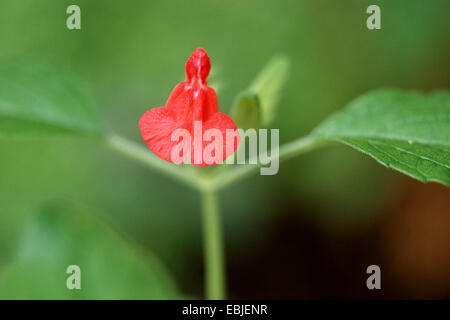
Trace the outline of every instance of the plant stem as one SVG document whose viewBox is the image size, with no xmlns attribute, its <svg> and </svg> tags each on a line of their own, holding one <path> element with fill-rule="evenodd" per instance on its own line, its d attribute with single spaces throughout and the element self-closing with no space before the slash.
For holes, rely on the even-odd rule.
<svg viewBox="0 0 450 320">
<path fill-rule="evenodd" d="M 257 172 L 261 165 L 250 165 L 240 166 L 237 168 L 223 171 L 216 175 L 211 177 L 203 177 L 198 175 L 191 167 L 183 168 L 183 165 L 175 165 L 162 161 L 149 151 L 135 143 L 113 134 L 109 134 L 104 140 L 108 146 L 126 156 L 134 159 L 150 168 L 163 173 L 191 187 L 200 191 L 202 197 L 203 225 L 204 258 L 205 272 L 205 284 L 206 288 L 205 293 L 206 299 L 211 299 L 215 300 L 226 299 L 224 256 L 224 248 L 222 231 L 222 227 L 216 193 L 220 189 L 230 185 L 235 182 L 251 174 Z M 279 151 L 279 162 L 286 160 L 322 145 L 328 141 L 311 136 L 307 136 L 289 143 L 281 147 Z"/>
<path fill-rule="evenodd" d="M 236 168 L 223 171 L 213 177 L 203 177 L 194 172 L 194 169 L 188 165 L 178 165 L 172 164 L 162 161 L 152 153 L 139 145 L 122 137 L 110 133 L 105 140 L 108 146 L 126 156 L 134 159 L 150 168 L 163 173 L 184 184 L 201 192 L 205 192 L 209 190 L 218 190 L 228 186 L 252 174 L 256 173 L 262 164 L 250 165 L 243 165 Z M 280 163 L 291 158 L 316 148 L 325 144 L 328 141 L 310 136 L 308 136 L 295 140 L 280 147 L 279 158 Z"/>
<path fill-rule="evenodd" d="M 302 138 L 295 140 L 280 147 L 279 154 L 279 161 L 280 163 L 285 160 L 287 160 L 298 155 L 306 152 L 323 145 L 327 142 L 321 139 L 317 139 L 313 137 L 307 136 Z M 216 191 L 230 185 L 256 172 L 261 166 L 260 162 L 259 164 L 251 165 L 240 166 L 237 168 L 228 170 L 222 174 L 215 177 L 215 183 L 213 183 Z"/>
<path fill-rule="evenodd" d="M 203 239 L 204 253 L 205 281 L 206 291 L 205 293 L 206 299 L 213 300 L 217 300 L 226 299 L 225 277 L 224 258 L 224 249 L 221 220 L 216 195 L 214 191 L 203 191 L 202 194 L 203 220 Z"/>
<path fill-rule="evenodd" d="M 156 171 L 161 172 L 184 184 L 199 190 L 202 190 L 205 183 L 204 179 L 198 175 L 190 167 L 183 168 L 183 165 L 179 165 L 171 164 L 160 159 L 151 152 L 137 144 L 122 137 L 112 134 L 110 134 L 105 140 L 108 146 L 128 157 L 132 158 Z"/>
</svg>

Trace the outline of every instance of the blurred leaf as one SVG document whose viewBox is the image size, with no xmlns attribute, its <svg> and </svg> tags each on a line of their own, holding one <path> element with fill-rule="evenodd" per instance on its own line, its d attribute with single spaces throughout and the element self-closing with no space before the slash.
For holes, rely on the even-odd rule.
<svg viewBox="0 0 450 320">
<path fill-rule="evenodd" d="M 260 105 L 259 100 L 257 95 L 251 92 L 243 92 L 238 98 L 233 108 L 232 113 L 232 117 L 236 124 L 238 128 L 246 130 L 250 128 L 258 129 L 260 126 Z"/>
<path fill-rule="evenodd" d="M 102 130 L 101 122 L 95 108 L 95 104 L 84 84 L 69 74 L 44 65 L 36 65 L 16 64 L 0 67 L 0 136 L 33 136 L 60 133 L 100 134 Z"/>
<path fill-rule="evenodd" d="M 424 182 L 435 181 L 450 186 L 450 94 L 446 92 L 437 92 L 426 96 L 418 93 L 396 90 L 379 90 L 359 97 L 344 110 L 332 116 L 322 124 L 313 132 L 314 136 L 340 141 L 368 154 L 384 165 L 395 169 Z"/>
<path fill-rule="evenodd" d="M 15 299 L 158 299 L 179 298 L 180 296 L 167 272 L 156 258 L 145 253 L 136 245 L 126 241 L 109 227 L 96 219 L 87 209 L 66 204 L 53 204 L 45 206 L 32 220 L 26 230 L 24 239 L 20 247 L 17 259 L 5 272 L 0 280 L 0 298 Z M 66 274 L 68 265 L 78 265 L 81 270 L 81 290 L 68 290 L 65 283 L 70 274 Z"/>
<path fill-rule="evenodd" d="M 289 70 L 289 62 L 287 58 L 283 56 L 278 56 L 273 58 L 272 58 L 250 86 L 249 90 L 258 96 L 261 106 L 261 121 L 260 126 L 266 126 L 274 119 L 276 112 L 275 107 L 279 100 L 282 87 L 287 81 Z"/>
</svg>

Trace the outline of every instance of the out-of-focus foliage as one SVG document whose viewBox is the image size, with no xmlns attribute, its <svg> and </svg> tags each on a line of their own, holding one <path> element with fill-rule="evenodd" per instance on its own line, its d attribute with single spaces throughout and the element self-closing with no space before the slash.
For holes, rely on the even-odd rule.
<svg viewBox="0 0 450 320">
<path fill-rule="evenodd" d="M 272 122 L 276 115 L 276 107 L 278 106 L 282 92 L 282 88 L 287 81 L 290 67 L 287 57 L 274 57 L 257 77 L 251 85 L 249 91 L 255 93 L 259 98 L 261 106 L 261 127 L 266 127 Z"/>
<path fill-rule="evenodd" d="M 79 206 L 51 203 L 42 208 L 25 229 L 25 234 L 17 254 L 17 258 L 0 279 L 0 298 L 5 299 L 173 299 L 181 297 L 171 279 L 158 260 L 130 242 L 127 242 L 112 229 L 97 218 L 92 210 Z M 80 290 L 68 290 L 65 284 L 70 275 L 74 274 L 73 271 L 65 272 L 70 265 L 79 266 Z"/>
<path fill-rule="evenodd" d="M 258 129 L 261 125 L 261 107 L 260 100 L 257 94 L 248 91 L 240 94 L 236 100 L 234 107 L 232 111 L 231 115 L 236 124 L 237 127 L 244 130 L 251 129 L 249 128 Z"/>
<path fill-rule="evenodd" d="M 276 115 L 276 108 L 280 99 L 283 87 L 287 81 L 290 67 L 287 57 L 278 56 L 271 59 L 268 63 L 252 83 L 248 89 L 238 95 L 233 107 L 231 111 L 231 115 L 239 128 L 246 130 L 250 128 L 256 129 L 267 127 L 272 122 Z"/>
<path fill-rule="evenodd" d="M 0 71 L 0 136 L 9 137 L 38 137 L 43 135 L 63 133 L 94 134 L 98 135 L 102 130 L 102 125 L 92 98 L 87 88 L 72 75 L 68 75 L 47 65 L 29 65 L 23 63 L 10 66 L 1 66 Z"/>
</svg>

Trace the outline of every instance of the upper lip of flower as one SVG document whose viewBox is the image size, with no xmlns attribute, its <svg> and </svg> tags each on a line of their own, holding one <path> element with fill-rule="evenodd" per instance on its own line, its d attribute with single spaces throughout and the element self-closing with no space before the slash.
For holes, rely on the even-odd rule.
<svg viewBox="0 0 450 320">
<path fill-rule="evenodd" d="M 197 48 L 187 61 L 185 67 L 187 79 L 185 80 L 189 83 L 196 79 L 198 80 L 201 85 L 207 85 L 206 79 L 209 74 L 211 66 L 210 64 L 210 60 L 206 52 L 203 48 Z"/>
</svg>

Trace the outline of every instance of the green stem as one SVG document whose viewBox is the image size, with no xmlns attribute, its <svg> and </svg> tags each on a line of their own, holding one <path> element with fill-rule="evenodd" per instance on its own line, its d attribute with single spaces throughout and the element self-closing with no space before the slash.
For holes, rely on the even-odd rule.
<svg viewBox="0 0 450 320">
<path fill-rule="evenodd" d="M 206 292 L 205 293 L 206 299 L 213 300 L 219 300 L 226 299 L 225 277 L 224 258 L 224 248 L 222 230 L 220 216 L 216 194 L 212 191 L 204 191 L 202 194 L 203 218 L 203 235 L 204 255 L 205 277 Z"/>
<path fill-rule="evenodd" d="M 156 171 L 161 172 L 178 181 L 201 191 L 206 183 L 203 178 L 196 174 L 192 168 L 184 165 L 179 165 L 171 164 L 160 159 L 151 152 L 137 144 L 119 136 L 112 134 L 107 136 L 105 140 L 108 146 L 128 157 L 132 158 Z"/>
<path fill-rule="evenodd" d="M 113 149 L 157 171 L 161 172 L 178 181 L 201 192 L 211 190 L 218 190 L 228 186 L 258 171 L 261 165 L 241 165 L 229 170 L 220 170 L 217 175 L 210 177 L 202 177 L 195 172 L 195 169 L 188 165 L 179 165 L 171 164 L 161 160 L 152 153 L 138 144 L 116 135 L 112 134 L 105 138 L 107 144 Z M 328 141 L 309 136 L 306 136 L 281 146 L 279 152 L 279 162 L 286 160 L 321 146 L 327 143 Z"/>
</svg>

